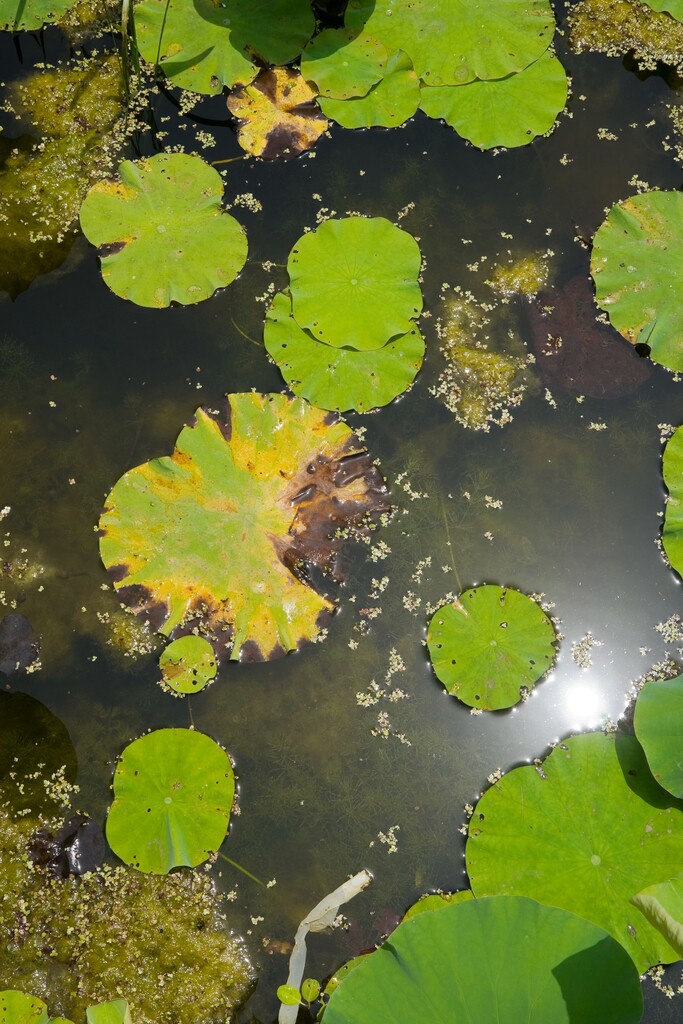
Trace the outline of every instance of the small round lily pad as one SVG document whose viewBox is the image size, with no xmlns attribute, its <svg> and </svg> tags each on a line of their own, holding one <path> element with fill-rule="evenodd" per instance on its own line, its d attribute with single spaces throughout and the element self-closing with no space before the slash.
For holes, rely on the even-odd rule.
<svg viewBox="0 0 683 1024">
<path fill-rule="evenodd" d="M 291 158 L 312 148 L 328 126 L 328 121 L 316 103 L 317 92 L 306 81 L 300 73 L 291 68 L 267 68 L 249 85 L 236 88 L 229 96 L 227 102 L 228 109 L 238 120 L 238 141 L 245 151 L 266 159 Z"/>
<path fill-rule="evenodd" d="M 368 351 L 359 351 L 348 348 L 335 348 L 318 341 L 299 327 L 291 314 L 291 297 L 284 292 L 275 296 L 266 318 L 264 333 L 265 347 L 278 366 L 291 390 L 319 408 L 336 411 L 354 410 L 364 412 L 386 405 L 409 388 L 421 367 L 425 350 L 424 340 L 417 328 L 392 340 L 381 348 Z"/>
<path fill-rule="evenodd" d="M 150 733 L 129 744 L 122 753 L 115 772 L 113 785 L 115 798 L 109 812 L 106 828 L 107 839 L 115 853 L 126 863 L 142 871 L 164 874 L 176 866 L 195 866 L 205 861 L 222 843 L 226 833 L 235 790 L 234 774 L 228 755 L 214 740 L 202 733 L 187 729 L 162 729 Z"/>
<path fill-rule="evenodd" d="M 632 344 L 646 346 L 653 360 L 675 371 L 683 370 L 683 318 L 680 313 L 683 302 L 683 196 L 680 192 L 654 190 L 633 196 L 613 206 L 595 235 L 591 260 L 591 272 L 595 283 L 597 304 L 608 313 L 611 323 Z"/>
<path fill-rule="evenodd" d="M 650 768 L 656 780 L 669 792 L 679 798 L 683 798 L 683 759 L 682 755 L 683 715 L 683 674 L 670 679 L 646 682 L 639 694 L 635 705 L 634 724 L 636 735 L 644 750 Z"/>
<path fill-rule="evenodd" d="M 118 295 L 142 306 L 163 308 L 175 301 L 182 304 L 196 303 L 211 296 L 215 290 L 232 282 L 243 267 L 247 257 L 247 242 L 244 230 L 232 216 L 222 211 L 223 184 L 219 173 L 198 156 L 179 154 L 159 154 L 151 158 L 135 162 L 125 161 L 119 167 L 119 181 L 101 181 L 90 189 L 81 207 L 80 215 L 81 227 L 88 240 L 98 247 L 104 282 Z"/>
<path fill-rule="evenodd" d="M 31 31 L 39 29 L 46 24 L 55 22 L 65 14 L 74 4 L 77 0 L 0 0 L 0 30 L 21 31 Z"/>
<path fill-rule="evenodd" d="M 291 250 L 288 263 L 293 314 L 299 326 L 310 331 L 316 339 L 334 347 L 348 347 L 363 351 L 380 348 L 389 340 L 410 331 L 422 308 L 422 296 L 418 279 L 421 263 L 419 246 L 413 236 L 383 218 L 354 217 L 326 220 L 316 230 L 302 236 Z"/>
<path fill-rule="evenodd" d="M 498 710 L 515 705 L 550 667 L 554 659 L 557 640 L 554 628 L 548 616 L 533 599 L 515 590 L 494 585 L 486 585 L 464 591 L 456 601 L 437 610 L 430 621 L 427 639 L 428 648 L 435 674 L 449 692 L 470 706 L 488 710 Z"/>
<path fill-rule="evenodd" d="M 566 102 L 568 88 L 566 75 L 562 64 L 549 50 L 521 72 L 497 80 L 476 80 L 463 86 L 421 87 L 420 107 L 432 118 L 442 118 L 463 137 L 481 149 L 497 147 L 517 147 L 529 144 L 535 137 L 548 133 Z"/>
<path fill-rule="evenodd" d="M 375 127 L 399 127 L 415 114 L 420 102 L 420 82 L 409 57 L 401 51 L 396 51 L 389 59 L 383 77 L 365 96 L 344 100 L 329 98 L 320 98 L 321 108 L 326 115 L 344 127 L 351 129 Z"/>
<path fill-rule="evenodd" d="M 216 677 L 217 669 L 217 660 L 212 645 L 204 637 L 196 635 L 188 635 L 179 638 L 168 645 L 158 660 L 163 674 L 163 685 L 178 694 L 190 694 L 198 692 Z"/>
<path fill-rule="evenodd" d="M 301 73 L 306 80 L 314 82 L 320 95 L 341 100 L 365 96 L 369 91 L 383 76 L 388 57 L 387 48 L 377 40 L 362 34 L 355 35 L 350 29 L 325 29 L 310 41 L 301 55 Z"/>
</svg>

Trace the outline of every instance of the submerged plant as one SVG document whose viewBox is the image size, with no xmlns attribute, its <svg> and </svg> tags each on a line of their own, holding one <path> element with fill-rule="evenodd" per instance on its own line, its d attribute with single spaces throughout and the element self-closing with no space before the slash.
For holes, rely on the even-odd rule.
<svg viewBox="0 0 683 1024">
<path fill-rule="evenodd" d="M 664 11 L 655 10 L 653 5 L 640 0 L 581 0 L 569 11 L 570 43 L 577 51 L 596 50 L 611 56 L 622 57 L 631 51 L 634 55 L 642 68 L 655 70 L 659 61 L 683 68 L 683 25 Z"/>
</svg>

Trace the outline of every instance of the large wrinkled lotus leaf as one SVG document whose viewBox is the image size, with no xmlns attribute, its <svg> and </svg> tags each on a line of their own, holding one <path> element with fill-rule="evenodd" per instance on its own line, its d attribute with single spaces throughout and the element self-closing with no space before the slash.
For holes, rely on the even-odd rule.
<svg viewBox="0 0 683 1024">
<path fill-rule="evenodd" d="M 597 304 L 608 313 L 611 322 L 630 343 L 647 345 L 653 360 L 673 370 L 683 370 L 683 317 L 679 314 L 683 303 L 683 197 L 682 193 L 653 190 L 630 198 L 614 205 L 595 235 L 591 260 L 591 272 L 595 283 Z"/>
<path fill-rule="evenodd" d="M 422 308 L 422 296 L 418 279 L 421 261 L 419 246 L 413 236 L 383 218 L 365 218 L 356 216 L 325 221 L 316 230 L 303 235 L 290 252 L 288 263 L 293 314 L 299 326 L 310 331 L 316 339 L 335 347 L 348 347 L 363 351 L 380 348 L 390 339 L 409 332 Z"/>
<path fill-rule="evenodd" d="M 525 895 L 551 905 L 563 907 L 604 928 L 627 949 L 641 972 L 653 964 L 673 962 L 679 955 L 630 903 L 633 896 L 649 885 L 667 880 L 679 872 L 683 859 L 683 805 L 660 788 L 650 772 L 642 748 L 634 737 L 618 734 L 589 733 L 569 738 L 552 751 L 539 770 L 533 765 L 515 768 L 487 791 L 477 805 L 470 822 L 466 853 L 468 877 L 476 897 L 494 894 Z"/>
<path fill-rule="evenodd" d="M 163 686 L 178 694 L 189 694 L 198 692 L 216 677 L 217 661 L 213 647 L 204 637 L 191 634 L 179 638 L 167 646 L 160 657 L 159 662 L 163 677 Z"/>
<path fill-rule="evenodd" d="M 364 412 L 386 405 L 409 388 L 421 367 L 425 350 L 424 340 L 417 328 L 392 340 L 381 348 L 365 351 L 333 347 L 318 341 L 307 332 L 302 330 L 291 315 L 291 298 L 284 292 L 275 296 L 266 318 L 264 332 L 265 347 L 277 365 L 291 390 L 320 408 L 337 411 L 354 410 Z"/>
<path fill-rule="evenodd" d="M 249 393 L 228 395 L 228 408 L 221 414 L 198 408 L 195 423 L 181 430 L 173 456 L 150 461 L 126 473 L 113 488 L 100 521 L 102 560 L 112 575 L 119 598 L 162 633 L 174 637 L 191 631 L 197 621 L 219 656 L 255 661 L 277 657 L 316 637 L 334 605 L 306 584 L 302 568 L 306 562 L 332 572 L 343 529 L 357 527 L 367 515 L 387 511 L 383 478 L 348 425 L 300 399 Z"/>
<path fill-rule="evenodd" d="M 515 590 L 492 585 L 486 585 L 464 591 L 455 602 L 441 607 L 434 614 L 428 627 L 427 644 L 435 674 L 451 694 L 471 706 L 487 710 L 496 710 L 514 706 L 551 666 L 555 653 L 556 635 L 551 620 L 533 599 Z"/>
<path fill-rule="evenodd" d="M 420 101 L 420 91 L 419 80 L 409 57 L 400 50 L 389 58 L 383 78 L 363 97 L 345 100 L 321 98 L 320 103 L 323 112 L 342 126 L 350 129 L 380 126 L 390 128 L 402 125 L 417 112 Z"/>
<path fill-rule="evenodd" d="M 316 92 L 295 69 L 282 67 L 264 70 L 250 85 L 238 87 L 229 96 L 227 102 L 228 109 L 238 120 L 238 142 L 246 152 L 266 159 L 290 158 L 312 148 L 328 126 L 328 121 L 316 103 Z"/>
<path fill-rule="evenodd" d="M 631 902 L 642 912 L 650 924 L 663 935 L 668 944 L 678 953 L 679 958 L 683 960 L 683 876 L 679 876 L 648 887 L 633 897 Z"/>
<path fill-rule="evenodd" d="M 643 1008 L 638 972 L 625 950 L 604 930 L 563 909 L 512 896 L 470 900 L 402 921 L 386 943 L 366 958 L 334 989 L 324 1013 L 325 1024 L 366 1024 L 369 1020 L 388 1024 L 453 1024 L 460 1021 L 481 1024 L 626 1024 L 639 1024 Z"/>
<path fill-rule="evenodd" d="M 115 799 L 110 808 L 106 826 L 107 840 L 116 854 L 126 863 L 144 872 L 165 874 L 177 865 L 193 867 L 206 861 L 220 846 L 226 834 L 235 791 L 234 773 L 228 755 L 208 735 L 188 729 L 161 729 L 150 733 L 129 744 L 121 755 L 115 771 L 113 785 Z"/>
<path fill-rule="evenodd" d="M 56 22 L 77 0 L 0 0 L 0 30 L 21 31 L 31 31 L 41 28 L 44 24 Z"/>
<path fill-rule="evenodd" d="M 679 21 L 683 22 L 683 0 L 643 0 L 644 3 L 655 11 L 667 13 L 671 15 Z"/>
<path fill-rule="evenodd" d="M 88 1007 L 86 1011 L 86 1016 L 87 1024 L 132 1024 L 128 1002 L 124 999 L 116 999 Z"/>
<path fill-rule="evenodd" d="M 548 0 L 414 0 L 410 3 L 399 3 L 394 0 L 350 0 L 345 19 L 346 26 L 357 32 L 364 32 L 382 42 L 390 52 L 401 50 L 408 54 L 419 77 L 430 85 L 460 85 L 477 79 L 499 79 L 527 67 L 545 51 L 551 42 L 555 27 L 552 11 Z"/>
<path fill-rule="evenodd" d="M 251 81 L 257 71 L 257 64 L 286 64 L 298 55 L 313 32 L 315 23 L 309 0 L 225 0 L 224 4 L 211 0 L 149 0 L 144 0 L 134 8 L 137 39 L 143 57 L 152 64 L 159 62 L 166 75 L 178 86 L 200 93 L 218 94 L 224 85 L 228 88 Z"/>
<path fill-rule="evenodd" d="M 48 1012 L 46 1004 L 40 999 L 17 990 L 5 990 L 0 992 L 0 1024 L 73 1024 L 64 1018 L 50 1018 Z"/>
<path fill-rule="evenodd" d="M 529 144 L 535 137 L 548 133 L 566 102 L 568 87 L 566 75 L 562 63 L 548 50 L 536 61 L 522 71 L 497 80 L 477 80 L 463 86 L 421 87 L 420 107 L 431 117 L 443 119 L 463 137 L 481 149 L 497 147 L 517 147 Z"/>
<path fill-rule="evenodd" d="M 679 798 L 683 797 L 683 674 L 674 678 L 661 681 L 650 681 L 644 685 L 637 698 L 634 717 L 635 733 L 645 752 L 649 766 L 656 780 L 669 792 Z"/>
<path fill-rule="evenodd" d="M 672 568 L 683 576 L 683 427 L 678 427 L 667 443 L 663 458 L 663 471 L 664 481 L 669 493 L 666 506 L 662 537 L 663 546 Z"/>
<path fill-rule="evenodd" d="M 142 306 L 162 308 L 174 303 L 191 304 L 207 299 L 217 289 L 231 283 L 243 267 L 247 257 L 247 239 L 243 228 L 232 216 L 222 211 L 223 184 L 218 172 L 197 156 L 180 154 L 161 154 L 136 162 L 124 161 L 119 167 L 119 181 L 100 181 L 90 189 L 81 207 L 80 220 L 84 234 L 99 250 L 103 281 L 118 295 Z"/>
<path fill-rule="evenodd" d="M 306 46 L 301 57 L 301 73 L 306 80 L 314 83 L 320 95 L 341 100 L 364 96 L 382 78 L 389 54 L 385 46 L 377 40 L 363 34 L 357 35 L 347 29 L 325 29 Z"/>
</svg>

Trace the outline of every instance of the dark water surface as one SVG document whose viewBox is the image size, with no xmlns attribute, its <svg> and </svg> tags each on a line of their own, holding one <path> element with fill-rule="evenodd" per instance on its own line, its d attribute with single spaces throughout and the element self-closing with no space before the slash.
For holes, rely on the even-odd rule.
<svg viewBox="0 0 683 1024">
<path fill-rule="evenodd" d="M 681 168 L 661 142 L 671 132 L 666 107 L 680 98 L 665 74 L 638 75 L 618 60 L 573 54 L 560 45 L 560 55 L 572 77 L 572 98 L 555 134 L 519 151 L 481 154 L 440 124 L 418 114 L 403 130 L 354 132 L 335 127 L 310 158 L 271 164 L 245 159 L 227 165 L 226 194 L 252 193 L 263 211 L 233 210 L 249 233 L 250 261 L 236 284 L 196 307 L 146 311 L 116 297 L 103 285 L 93 248 L 79 238 L 61 269 L 38 279 L 14 301 L 0 297 L 0 505 L 12 508 L 0 525 L 7 562 L 23 556 L 45 572 L 6 589 L 43 638 L 41 671 L 7 678 L 6 685 L 34 696 L 64 721 L 77 753 L 80 806 L 104 821 L 115 755 L 145 729 L 193 723 L 223 743 L 237 760 L 242 808 L 223 847 L 225 854 L 276 886 L 263 890 L 225 864 L 220 884 L 237 891 L 235 926 L 244 931 L 263 970 L 257 991 L 240 1020 L 276 1018 L 275 988 L 287 977 L 286 957 L 263 950 L 264 940 L 291 940 L 299 920 L 328 891 L 363 866 L 373 870 L 374 884 L 348 907 L 349 933 L 311 937 L 307 974 L 323 978 L 351 954 L 373 943 L 392 913 L 398 915 L 426 889 L 464 886 L 464 805 L 475 800 L 492 773 L 542 756 L 556 739 L 622 715 L 633 681 L 675 650 L 653 627 L 680 611 L 680 585 L 656 547 L 663 507 L 660 425 L 680 423 L 680 385 L 658 366 L 632 396 L 609 401 L 556 394 L 554 408 L 539 387 L 514 413 L 513 423 L 485 434 L 466 430 L 428 393 L 442 367 L 435 330 L 443 284 L 460 285 L 491 301 L 485 270 L 467 269 L 484 256 L 552 248 L 552 278 L 562 281 L 587 270 L 588 256 L 574 235 L 592 235 L 610 204 L 633 193 L 635 178 L 664 189 L 681 188 Z M 411 393 L 375 415 L 345 417 L 366 430 L 366 442 L 391 484 L 405 472 L 416 498 L 394 483 L 392 498 L 402 511 L 374 539 L 392 548 L 386 560 L 373 562 L 362 545 L 348 551 L 339 608 L 324 642 L 268 665 L 227 665 L 206 693 L 175 701 L 158 687 L 156 656 L 124 657 L 108 643 L 116 607 L 92 532 L 106 494 L 124 470 L 170 450 L 198 404 L 213 404 L 225 391 L 280 391 L 283 382 L 259 341 L 265 306 L 254 297 L 284 285 L 283 270 L 263 271 L 261 260 L 283 265 L 293 244 L 322 207 L 395 218 L 409 204 L 414 204 L 400 224 L 418 237 L 424 257 L 426 364 Z M 527 702 L 510 713 L 472 715 L 436 682 L 425 655 L 426 606 L 459 587 L 486 581 L 512 585 L 553 602 L 563 638 L 556 666 Z M 390 677 L 408 699 L 361 707 L 355 695 L 388 674 L 393 656 L 406 668 Z M 8 38 L 0 38 L 2 78 L 20 75 L 41 55 L 37 42 L 25 40 L 22 64 Z M 679 1000 L 668 1001 L 647 982 L 647 1022 L 674 1022 L 683 1016 Z M 209 161 L 240 155 L 233 133 L 218 125 L 215 146 L 201 152 Z M 589 669 L 578 668 L 570 648 L 590 631 L 598 641 Z M 379 712 L 388 713 L 392 735 L 372 736 Z M 360 610 L 372 605 L 383 609 L 363 633 Z M 510 308 L 526 341 L 531 340 L 521 305 Z M 223 120 L 218 100 L 201 104 L 201 114 Z M 58 33 L 46 32 L 48 58 L 59 56 Z M 373 580 L 389 579 L 379 600 L 372 600 Z M 396 852 L 378 837 L 395 827 Z M 502 508 L 487 508 L 486 495 L 503 502 Z M 158 119 L 170 109 L 160 97 Z"/>
</svg>

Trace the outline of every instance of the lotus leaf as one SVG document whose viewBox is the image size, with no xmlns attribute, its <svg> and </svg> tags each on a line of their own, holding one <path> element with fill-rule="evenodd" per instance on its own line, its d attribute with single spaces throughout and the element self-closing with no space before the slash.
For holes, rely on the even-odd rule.
<svg viewBox="0 0 683 1024">
<path fill-rule="evenodd" d="M 468 875 L 475 897 L 496 894 L 529 896 L 555 906 L 561 906 L 604 928 L 628 950 L 641 973 L 650 965 L 677 960 L 677 953 L 635 910 L 630 901 L 641 889 L 676 875 L 683 860 L 683 804 L 666 794 L 653 778 L 639 743 L 634 737 L 620 734 L 587 733 L 569 738 L 552 751 L 539 770 L 533 765 L 513 769 L 482 796 L 470 821 L 466 854 Z"/>
<path fill-rule="evenodd" d="M 233 659 L 256 660 L 274 658 L 316 637 L 334 606 L 304 582 L 302 566 L 307 562 L 332 572 L 342 529 L 359 527 L 367 515 L 386 512 L 384 481 L 348 425 L 298 399 L 249 393 L 231 396 L 223 415 L 198 408 L 195 423 L 181 430 L 173 456 L 153 460 L 126 473 L 111 491 L 100 521 L 102 560 L 114 578 L 119 597 L 166 635 L 174 637 L 190 631 L 198 618 L 220 658 L 230 652 Z"/>
<path fill-rule="evenodd" d="M 24 30 L 32 31 L 41 28 L 44 24 L 56 22 L 77 0 L 0 0 L 0 30 L 10 30 L 14 32 Z"/>
<path fill-rule="evenodd" d="M 470 888 L 453 893 L 434 893 L 422 897 L 405 912 L 404 919 L 408 919 L 422 913 L 442 909 L 448 906 L 468 901 L 475 898 Z"/>
<path fill-rule="evenodd" d="M 291 315 L 291 299 L 288 294 L 280 293 L 275 297 L 266 317 L 264 332 L 265 347 L 280 369 L 287 383 L 294 393 L 323 409 L 342 411 L 352 409 L 363 412 L 385 405 L 407 390 L 413 382 L 422 364 L 425 348 L 424 341 L 417 328 L 389 342 L 381 348 L 368 351 L 332 347 L 316 340 L 307 332 L 302 330 Z"/>
<path fill-rule="evenodd" d="M 673 370 L 683 370 L 683 318 L 679 315 L 683 296 L 683 197 L 682 193 L 653 190 L 630 198 L 613 206 L 595 235 L 591 263 L 598 305 L 608 313 L 611 322 L 631 344 L 647 345 L 653 360 Z"/>
<path fill-rule="evenodd" d="M 316 230 L 302 236 L 290 252 L 288 266 L 294 318 L 300 326 L 328 345 L 365 351 L 380 348 L 389 340 L 410 331 L 422 308 L 422 296 L 418 279 L 421 261 L 419 246 L 412 236 L 383 218 L 365 218 L 356 216 L 325 221 Z"/>
<path fill-rule="evenodd" d="M 644 914 L 650 924 L 659 931 L 678 954 L 680 959 L 683 959 L 683 877 L 679 875 L 664 882 L 650 886 L 633 897 L 631 902 Z"/>
<path fill-rule="evenodd" d="M 17 990 L 5 990 L 0 993 L 0 1024 L 73 1024 L 63 1018 L 50 1018 L 48 1013 L 46 1004 L 40 999 Z"/>
<path fill-rule="evenodd" d="M 642 1 L 655 11 L 667 13 L 671 15 L 679 21 L 683 22 L 683 0 L 644 0 Z"/>
<path fill-rule="evenodd" d="M 414 0 L 410 3 L 398 3 L 394 0 L 350 0 L 345 19 L 346 26 L 356 32 L 363 31 L 383 43 L 390 53 L 400 49 L 408 54 L 418 75 L 429 85 L 461 85 L 476 79 L 498 79 L 522 70 L 538 58 L 550 44 L 555 26 L 550 4 L 545 0 Z"/>
<path fill-rule="evenodd" d="M 298 55 L 313 32 L 315 24 L 309 0 L 227 0 L 223 3 L 212 0 L 144 0 L 135 7 L 136 32 L 140 51 L 148 62 L 159 64 L 176 85 L 199 93 L 218 94 L 224 85 L 228 88 L 251 81 L 257 71 L 257 63 L 286 64 Z"/>
<path fill-rule="evenodd" d="M 430 620 L 427 643 L 435 674 L 449 692 L 470 706 L 488 710 L 497 710 L 515 705 L 548 669 L 553 661 L 557 639 L 550 619 L 535 601 L 518 591 L 493 585 L 487 585 L 464 591 L 455 602 L 440 607 Z"/>
<path fill-rule="evenodd" d="M 669 792 L 679 798 L 683 797 L 683 674 L 667 680 L 646 682 L 639 694 L 635 705 L 634 724 L 636 735 L 644 750 L 650 768 L 656 780 Z"/>
<path fill-rule="evenodd" d="M 86 1013 L 87 1024 L 132 1024 L 131 1017 L 127 1001 L 123 999 L 116 999 L 93 1006 L 87 1008 Z"/>
<path fill-rule="evenodd" d="M 569 912 L 518 896 L 470 900 L 403 921 L 384 945 L 364 959 L 333 991 L 324 1013 L 325 1024 L 358 1024 L 371 1020 L 389 1024 L 451 1024 L 460 1020 L 480 1024 L 601 1024 L 639 1024 L 643 1007 L 638 973 L 626 951 L 602 929 Z"/>
<path fill-rule="evenodd" d="M 363 34 L 357 35 L 347 29 L 325 29 L 306 46 L 301 57 L 301 73 L 307 81 L 314 82 L 321 96 L 342 100 L 364 96 L 383 76 L 389 54 L 382 43 Z"/>
<path fill-rule="evenodd" d="M 550 50 L 522 71 L 497 80 L 476 80 L 464 86 L 422 87 L 419 106 L 432 118 L 442 118 L 462 136 L 481 149 L 496 147 L 516 147 L 529 144 L 535 137 L 548 133 L 566 102 L 568 88 L 566 75 L 562 64 Z"/>
<path fill-rule="evenodd" d="M 252 154 L 266 159 L 291 158 L 313 147 L 328 126 L 328 121 L 315 102 L 317 93 L 307 83 L 300 73 L 290 68 L 270 68 L 260 73 L 252 84 L 236 88 L 227 99 L 228 110 L 238 119 L 238 140 L 243 149 Z"/>
<path fill-rule="evenodd" d="M 668 500 L 666 506 L 662 538 L 663 546 L 672 568 L 683 576 L 683 427 L 678 427 L 667 443 L 663 458 L 663 471 L 664 481 L 669 492 Z"/>
<path fill-rule="evenodd" d="M 163 874 L 180 865 L 193 867 L 205 861 L 221 845 L 226 834 L 235 791 L 234 773 L 228 755 L 209 736 L 189 729 L 162 729 L 151 732 L 128 745 L 121 755 L 115 771 L 113 786 L 115 798 L 110 808 L 106 826 L 107 839 L 115 853 L 126 863 L 142 871 Z"/>
<path fill-rule="evenodd" d="M 103 181 L 92 186 L 81 207 L 80 220 L 84 235 L 99 248 L 104 282 L 118 295 L 143 306 L 162 308 L 174 301 L 183 304 L 195 303 L 209 297 L 216 289 L 232 282 L 244 265 L 247 254 L 247 239 L 241 224 L 221 209 L 223 186 L 219 173 L 199 157 L 177 154 L 161 154 L 138 162 L 124 161 L 119 168 L 119 181 Z"/>
<path fill-rule="evenodd" d="M 386 127 L 397 127 L 405 123 L 417 111 L 420 101 L 419 80 L 409 57 L 399 50 L 390 57 L 383 78 L 366 95 L 360 98 L 345 100 L 322 98 L 319 104 L 326 115 L 344 127 L 351 129 L 379 126 Z"/>
<path fill-rule="evenodd" d="M 203 637 L 191 634 L 179 638 L 166 647 L 159 660 L 163 675 L 163 682 L 166 687 L 179 694 L 189 694 L 198 692 L 216 677 L 217 663 L 212 645 Z"/>
</svg>

